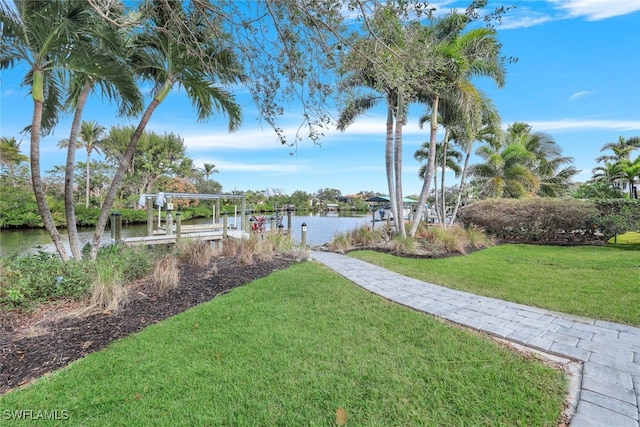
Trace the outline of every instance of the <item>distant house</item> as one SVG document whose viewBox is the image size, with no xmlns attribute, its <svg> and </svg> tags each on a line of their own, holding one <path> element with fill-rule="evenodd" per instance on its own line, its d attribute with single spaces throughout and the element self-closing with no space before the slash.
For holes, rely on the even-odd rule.
<svg viewBox="0 0 640 427">
<path fill-rule="evenodd" d="M 287 196 L 287 192 L 283 189 L 277 188 L 267 188 L 263 193 L 266 197 L 277 196 Z"/>
</svg>

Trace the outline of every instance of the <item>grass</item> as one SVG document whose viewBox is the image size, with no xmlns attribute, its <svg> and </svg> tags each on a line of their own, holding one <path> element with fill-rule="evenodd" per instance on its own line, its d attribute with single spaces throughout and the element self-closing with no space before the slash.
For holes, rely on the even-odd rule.
<svg viewBox="0 0 640 427">
<path fill-rule="evenodd" d="M 634 232 L 630 231 L 623 234 L 618 235 L 609 239 L 608 244 L 632 245 L 640 245 L 640 232 Z"/>
<path fill-rule="evenodd" d="M 440 259 L 410 259 L 368 251 L 351 252 L 350 255 L 414 278 L 474 293 L 552 310 L 632 325 L 640 327 L 640 247 L 604 247 L 584 246 L 570 247 L 523 245 L 501 245 L 475 252 L 470 255 Z"/>
<path fill-rule="evenodd" d="M 422 425 L 496 425 L 557 426 L 566 391 L 566 380 L 560 372 L 499 345 L 485 337 L 466 331 L 372 295 L 318 264 L 306 262 L 268 276 L 119 341 L 23 389 L 0 396 L 0 411 L 53 409 L 64 412 L 72 425 L 170 425 L 227 425 L 240 426 L 271 425 L 335 426 L 337 408 L 344 408 L 348 425 L 393 426 Z"/>
</svg>

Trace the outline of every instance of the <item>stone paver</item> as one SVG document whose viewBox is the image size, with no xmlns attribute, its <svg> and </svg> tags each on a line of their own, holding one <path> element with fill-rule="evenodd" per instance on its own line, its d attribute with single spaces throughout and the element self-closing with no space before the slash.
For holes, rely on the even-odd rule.
<svg viewBox="0 0 640 427">
<path fill-rule="evenodd" d="M 347 256 L 329 252 L 312 251 L 312 258 L 327 266 L 361 287 L 395 302 L 448 320 L 537 351 L 570 359 L 582 364 L 579 374 L 575 407 L 570 427 L 640 427 L 640 328 L 550 311 L 449 289 L 407 277 L 368 263 Z"/>
</svg>

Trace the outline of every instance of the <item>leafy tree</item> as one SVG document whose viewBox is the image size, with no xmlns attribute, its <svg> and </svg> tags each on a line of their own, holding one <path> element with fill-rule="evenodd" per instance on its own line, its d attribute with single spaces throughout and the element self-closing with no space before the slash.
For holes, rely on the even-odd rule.
<svg viewBox="0 0 640 427">
<path fill-rule="evenodd" d="M 14 188 L 18 186 L 17 176 L 19 175 L 19 169 L 21 164 L 28 161 L 29 157 L 21 153 L 20 152 L 20 143 L 13 137 L 0 137 L 0 170 L 6 175 L 9 185 Z"/>
<path fill-rule="evenodd" d="M 314 197 L 312 195 L 306 192 L 300 190 L 296 190 L 291 194 L 287 203 L 295 205 L 299 209 L 307 209 L 310 207 L 310 203 Z"/>
<path fill-rule="evenodd" d="M 182 138 L 172 133 L 159 134 L 145 131 L 139 139 L 137 146 L 137 151 L 125 175 L 124 180 L 130 187 L 129 193 L 138 195 L 151 192 L 156 180 L 163 176 L 181 176 L 188 174 L 185 169 L 190 171 L 189 160 L 186 156 L 186 147 Z M 120 163 L 122 155 L 135 132 L 135 127 L 130 126 L 126 127 L 112 127 L 103 141 L 103 147 L 106 159 L 115 168 Z"/>
<path fill-rule="evenodd" d="M 320 204 L 333 203 L 337 203 L 339 199 L 342 195 L 339 189 L 324 188 L 326 189 L 319 189 L 313 196 L 316 201 Z"/>
</svg>

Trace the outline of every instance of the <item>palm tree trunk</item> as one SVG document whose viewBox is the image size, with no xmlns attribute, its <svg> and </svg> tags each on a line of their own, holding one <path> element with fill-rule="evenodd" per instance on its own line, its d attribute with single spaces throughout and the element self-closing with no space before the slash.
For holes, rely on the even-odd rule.
<svg viewBox="0 0 640 427">
<path fill-rule="evenodd" d="M 458 210 L 461 202 L 462 195 L 466 186 L 466 172 L 467 174 L 469 160 L 472 152 L 473 142 L 469 141 L 468 144 L 467 151 L 465 156 L 465 160 L 463 168 L 461 172 L 461 176 L 460 181 L 459 190 L 456 202 L 451 218 L 451 225 L 455 222 L 457 215 Z"/>
<path fill-rule="evenodd" d="M 129 167 L 135 153 L 136 146 L 146 127 L 154 111 L 161 102 L 161 100 L 155 99 L 148 106 L 139 123 L 133 135 L 127 148 L 123 154 L 120 160 L 119 166 L 115 174 L 105 197 L 94 233 L 90 254 L 90 259 L 96 260 L 99 247 L 109 216 L 116 195 L 124 177 L 126 171 Z"/>
<path fill-rule="evenodd" d="M 445 175 L 447 158 L 448 142 L 448 128 L 445 128 L 445 132 L 443 144 L 442 174 L 441 177 L 441 188 L 440 186 L 441 193 L 441 197 L 442 227 L 446 229 L 446 203 L 445 180 Z"/>
<path fill-rule="evenodd" d="M 399 90 L 397 105 L 397 113 L 395 127 L 394 161 L 395 184 L 396 194 L 396 209 L 398 211 L 393 214 L 396 219 L 396 230 L 402 237 L 406 237 L 406 230 L 404 224 L 404 208 L 402 182 L 402 134 L 404 122 L 404 102 L 402 96 Z"/>
<path fill-rule="evenodd" d="M 435 165 L 436 142 L 437 128 L 437 114 L 439 101 L 439 97 L 437 95 L 433 101 L 431 118 L 430 123 L 430 134 L 429 157 L 427 172 L 424 177 L 423 184 L 418 203 L 415 216 L 410 228 L 409 235 L 414 238 L 424 212 L 424 207 L 428 194 L 431 180 L 434 173 Z"/>
<path fill-rule="evenodd" d="M 391 205 L 391 211 L 394 212 L 394 224 L 397 217 L 395 213 L 396 198 L 395 193 L 393 159 L 393 136 L 394 118 L 392 106 L 389 102 L 386 126 L 385 155 L 385 166 L 387 178 L 387 182 L 389 193 L 389 198 Z"/>
<path fill-rule="evenodd" d="M 50 209 L 47 203 L 40 170 L 40 156 L 39 149 L 43 104 L 41 100 L 34 99 L 34 108 L 31 131 L 30 144 L 30 158 L 32 185 L 39 213 L 60 257 L 64 261 L 68 261 L 68 256 L 60 235 L 54 223 Z"/>
<path fill-rule="evenodd" d="M 71 252 L 75 260 L 80 260 L 82 256 L 79 238 L 77 229 L 75 213 L 74 190 L 73 186 L 74 180 L 75 152 L 76 154 L 77 141 L 84 107 L 91 89 L 91 85 L 88 80 L 83 87 L 82 91 L 78 99 L 71 128 L 67 149 L 67 155 L 65 173 L 65 188 L 64 193 L 65 213 L 67 225 L 67 230 Z"/>
<path fill-rule="evenodd" d="M 87 148 L 86 169 L 86 182 L 85 203 L 85 208 L 87 209 L 89 208 L 90 188 L 90 160 L 91 150 Z"/>
</svg>

